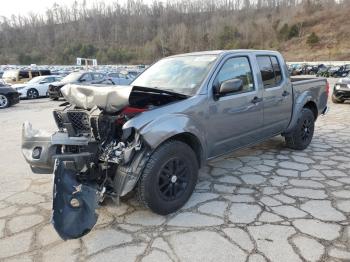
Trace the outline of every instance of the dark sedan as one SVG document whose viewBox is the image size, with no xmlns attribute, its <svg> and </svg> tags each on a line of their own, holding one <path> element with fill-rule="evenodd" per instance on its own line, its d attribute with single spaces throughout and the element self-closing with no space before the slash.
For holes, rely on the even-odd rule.
<svg viewBox="0 0 350 262">
<path fill-rule="evenodd" d="M 16 90 L 9 86 L 0 82 L 0 109 L 6 108 L 12 105 L 19 103 L 20 99 L 20 95 Z"/>
</svg>

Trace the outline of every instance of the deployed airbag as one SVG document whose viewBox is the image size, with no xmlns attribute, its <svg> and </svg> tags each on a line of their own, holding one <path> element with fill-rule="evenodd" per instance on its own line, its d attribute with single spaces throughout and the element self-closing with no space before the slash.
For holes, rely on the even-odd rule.
<svg viewBox="0 0 350 262">
<path fill-rule="evenodd" d="M 76 105 L 77 107 L 89 110 L 95 106 L 107 112 L 112 113 L 116 112 L 120 110 L 129 105 L 129 97 L 133 87 L 131 86 L 95 86 L 67 84 L 60 90 L 66 100 L 70 103 Z"/>
</svg>

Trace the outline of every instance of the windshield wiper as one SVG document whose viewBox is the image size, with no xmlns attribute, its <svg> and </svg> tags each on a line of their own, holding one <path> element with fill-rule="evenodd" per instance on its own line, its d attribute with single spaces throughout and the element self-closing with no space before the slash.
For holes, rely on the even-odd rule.
<svg viewBox="0 0 350 262">
<path fill-rule="evenodd" d="M 161 89 L 157 87 L 150 87 L 138 86 L 134 86 L 136 87 L 140 90 L 146 91 L 147 90 L 152 90 L 152 92 L 155 92 L 161 94 L 173 95 L 181 98 L 187 98 L 188 96 L 184 94 L 171 91 L 170 91 L 166 89 Z"/>
</svg>

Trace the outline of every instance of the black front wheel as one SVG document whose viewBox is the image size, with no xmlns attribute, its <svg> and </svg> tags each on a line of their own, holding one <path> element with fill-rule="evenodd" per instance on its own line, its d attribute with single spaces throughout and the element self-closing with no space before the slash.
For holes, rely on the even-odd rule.
<svg viewBox="0 0 350 262">
<path fill-rule="evenodd" d="M 158 214 L 165 215 L 176 211 L 184 205 L 190 197 L 196 185 L 198 174 L 198 162 L 195 154 L 191 148 L 185 143 L 178 141 L 170 141 L 161 145 L 152 155 L 148 161 L 142 174 L 137 189 L 139 199 L 141 203 L 148 207 L 154 212 Z"/>
<path fill-rule="evenodd" d="M 295 127 L 291 133 L 285 135 L 286 144 L 290 148 L 298 150 L 302 150 L 306 149 L 311 142 L 314 134 L 315 118 L 313 113 L 310 109 L 306 108 L 303 108 L 300 114 L 300 116 L 297 122 Z"/>
</svg>

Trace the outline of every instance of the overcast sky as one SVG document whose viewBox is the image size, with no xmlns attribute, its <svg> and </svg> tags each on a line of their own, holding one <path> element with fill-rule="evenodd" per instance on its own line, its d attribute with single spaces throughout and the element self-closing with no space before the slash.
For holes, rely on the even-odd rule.
<svg viewBox="0 0 350 262">
<path fill-rule="evenodd" d="M 73 0 L 0 0 L 0 16 L 10 17 L 12 14 L 19 15 L 24 15 L 30 12 L 37 13 L 44 13 L 46 9 L 52 7 L 55 2 L 61 5 L 68 5 L 70 6 L 73 2 Z M 102 0 L 106 3 L 117 2 L 123 3 L 127 0 Z M 91 5 L 94 2 L 101 2 L 101 0 L 86 0 L 87 3 Z M 151 0 L 143 0 L 144 3 L 149 3 L 154 2 Z M 78 2 L 82 2 L 84 0 L 77 0 Z"/>
</svg>

